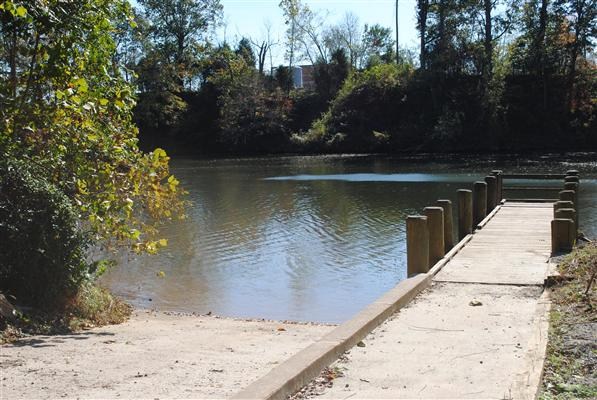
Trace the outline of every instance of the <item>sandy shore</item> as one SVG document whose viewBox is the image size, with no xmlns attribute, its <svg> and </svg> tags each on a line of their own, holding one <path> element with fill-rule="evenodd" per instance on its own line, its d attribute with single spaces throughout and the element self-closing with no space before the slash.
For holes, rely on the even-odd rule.
<svg viewBox="0 0 597 400">
<path fill-rule="evenodd" d="M 77 398 L 203 398 L 216 399 L 228 397 L 266 373 L 278 364 L 330 331 L 333 326 L 265 321 L 248 321 L 207 316 L 175 315 L 137 310 L 127 323 L 104 327 L 69 335 L 29 337 L 12 344 L 0 346 L 0 399 Z"/>
</svg>

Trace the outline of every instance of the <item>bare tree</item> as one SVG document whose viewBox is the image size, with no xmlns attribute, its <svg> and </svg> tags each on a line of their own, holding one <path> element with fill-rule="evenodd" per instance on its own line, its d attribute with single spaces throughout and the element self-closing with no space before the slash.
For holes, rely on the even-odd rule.
<svg viewBox="0 0 597 400">
<path fill-rule="evenodd" d="M 272 27 L 271 22 L 266 20 L 264 23 L 264 33 L 261 38 L 257 40 L 251 39 L 250 40 L 257 54 L 257 60 L 258 70 L 261 75 L 263 75 L 268 54 L 270 55 L 270 70 L 272 67 L 272 58 L 271 51 L 272 47 L 278 44 L 278 41 L 274 42 L 271 35 L 271 29 Z"/>
<path fill-rule="evenodd" d="M 353 68 L 357 68 L 361 66 L 363 59 L 362 36 L 362 31 L 358 17 L 354 13 L 348 12 L 345 15 L 343 20 L 338 24 L 329 28 L 326 34 L 326 46 L 333 51 L 337 49 L 344 49 L 348 56 L 350 64 Z"/>
</svg>

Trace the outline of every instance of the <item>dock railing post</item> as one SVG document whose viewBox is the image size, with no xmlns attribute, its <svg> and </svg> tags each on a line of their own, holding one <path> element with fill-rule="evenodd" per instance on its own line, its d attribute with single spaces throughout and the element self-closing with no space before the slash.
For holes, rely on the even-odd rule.
<svg viewBox="0 0 597 400">
<path fill-rule="evenodd" d="M 473 226 L 475 227 L 486 217 L 487 213 L 487 182 L 478 181 L 473 184 Z"/>
<path fill-rule="evenodd" d="M 560 209 L 566 208 L 570 208 L 574 209 L 574 203 L 571 201 L 556 201 L 554 204 L 554 220 L 556 217 L 556 212 Z"/>
<path fill-rule="evenodd" d="M 445 254 L 452 249 L 454 245 L 453 232 L 453 223 L 452 202 L 449 200 L 441 199 L 437 201 L 437 205 L 443 208 L 444 213 L 444 232 Z"/>
<path fill-rule="evenodd" d="M 574 170 L 568 170 L 565 179 L 564 187 L 564 191 L 573 191 L 574 193 L 573 200 L 574 204 L 574 208 L 576 211 L 575 227 L 576 225 L 577 233 L 580 229 L 579 222 L 579 210 L 580 206 L 579 203 L 579 199 L 580 181 L 578 171 Z"/>
<path fill-rule="evenodd" d="M 467 235 L 472 233 L 473 214 L 473 210 L 472 191 L 464 189 L 457 190 L 458 226 L 458 237 L 460 241 Z"/>
<path fill-rule="evenodd" d="M 576 237 L 576 233 L 578 228 L 576 224 L 576 211 L 572 208 L 559 208 L 555 213 L 555 219 L 569 219 L 573 221 L 573 232 L 575 233 L 575 237 Z"/>
<path fill-rule="evenodd" d="M 503 199 L 503 171 L 501 170 L 492 170 L 492 175 L 496 177 L 497 182 L 496 187 L 496 204 L 500 204 Z"/>
<path fill-rule="evenodd" d="M 579 171 L 577 170 L 568 170 L 566 173 L 567 176 L 576 176 L 578 177 L 579 175 Z"/>
<path fill-rule="evenodd" d="M 445 253 L 444 230 L 444 211 L 442 207 L 425 207 L 423 211 L 424 214 L 427 218 L 427 223 L 429 231 L 429 267 L 431 267 L 440 260 L 442 259 Z"/>
<path fill-rule="evenodd" d="M 497 178 L 494 176 L 486 176 L 485 181 L 487 185 L 487 199 L 486 212 L 489 213 L 496 207 L 497 203 Z"/>
<path fill-rule="evenodd" d="M 574 245 L 576 236 L 574 230 L 574 223 L 572 219 L 563 219 L 557 218 L 551 221 L 551 244 L 552 254 L 555 254 L 561 251 L 571 251 Z"/>
<path fill-rule="evenodd" d="M 573 202 L 575 210 L 577 208 L 577 204 L 574 202 L 575 198 L 576 192 L 571 190 L 564 190 L 559 192 L 559 200 L 562 201 L 568 201 Z"/>
<path fill-rule="evenodd" d="M 426 216 L 415 215 L 417 216 L 408 216 L 406 220 L 407 240 L 407 273 L 408 277 L 421 273 L 426 273 L 429 269 L 429 230 Z"/>
</svg>

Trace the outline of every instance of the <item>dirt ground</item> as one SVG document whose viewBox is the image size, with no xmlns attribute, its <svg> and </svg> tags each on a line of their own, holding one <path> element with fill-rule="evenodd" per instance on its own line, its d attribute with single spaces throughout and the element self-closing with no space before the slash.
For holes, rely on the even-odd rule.
<svg viewBox="0 0 597 400">
<path fill-rule="evenodd" d="M 67 335 L 27 337 L 11 344 L 0 346 L 0 399 L 81 398 L 203 398 L 216 399 L 228 397 L 266 373 L 275 366 L 318 339 L 334 327 L 325 325 L 230 319 L 210 316 L 177 315 L 144 311 L 137 311 L 127 323 Z"/>
</svg>

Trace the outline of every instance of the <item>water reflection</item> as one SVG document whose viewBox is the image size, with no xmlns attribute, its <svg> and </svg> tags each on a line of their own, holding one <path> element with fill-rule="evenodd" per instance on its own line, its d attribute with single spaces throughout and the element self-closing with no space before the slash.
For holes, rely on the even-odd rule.
<svg viewBox="0 0 597 400">
<path fill-rule="evenodd" d="M 597 167 L 590 155 L 575 158 L 521 159 L 516 158 L 444 160 L 403 160 L 379 157 L 294 157 L 241 160 L 179 160 L 173 169 L 189 191 L 193 204 L 187 220 L 166 227 L 170 247 L 157 257 L 140 257 L 127 259 L 124 265 L 110 272 L 104 282 L 137 306 L 204 313 L 209 311 L 230 316 L 338 322 L 345 320 L 405 277 L 405 216 L 419 211 L 440 197 L 455 200 L 455 189 L 472 187 L 472 182 L 483 177 L 491 169 L 500 168 L 510 172 L 560 172 L 573 168 L 582 170 L 581 223 L 589 235 L 596 235 L 597 209 Z M 165 279 L 155 276 L 161 269 L 166 273 Z M 524 193 L 515 193 L 522 197 L 530 197 Z M 522 182 L 527 186 L 534 182 Z"/>
</svg>

